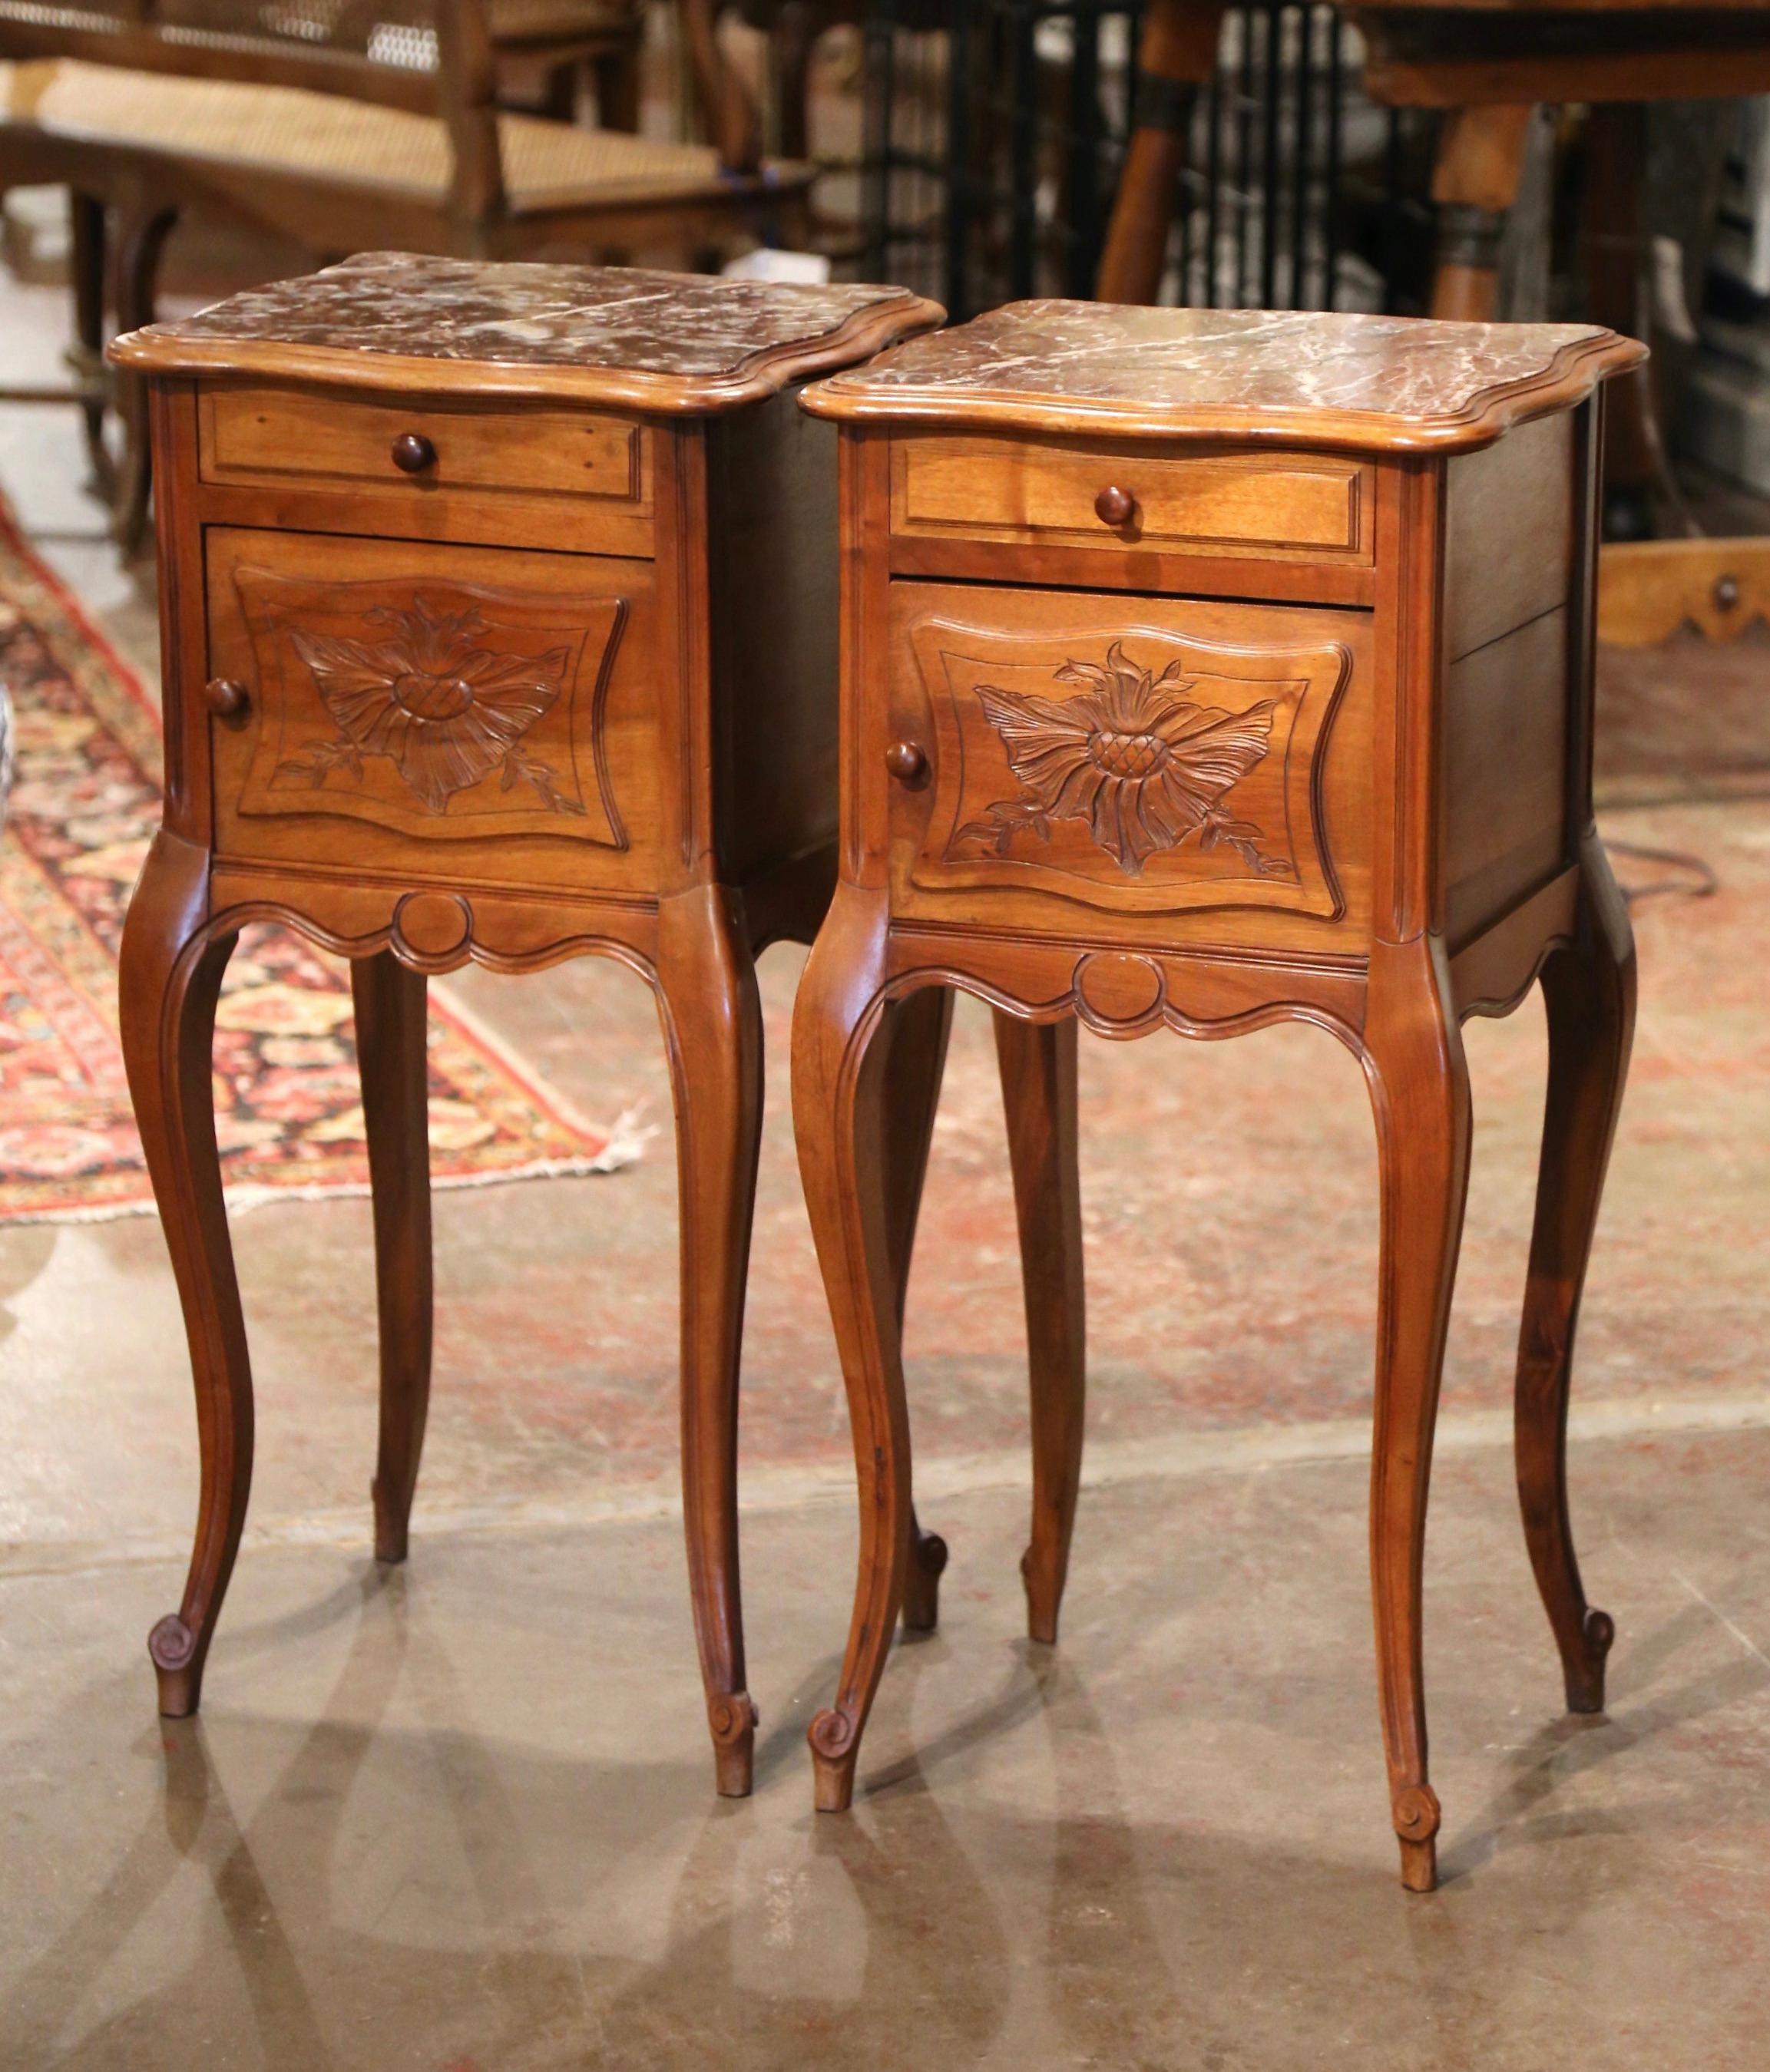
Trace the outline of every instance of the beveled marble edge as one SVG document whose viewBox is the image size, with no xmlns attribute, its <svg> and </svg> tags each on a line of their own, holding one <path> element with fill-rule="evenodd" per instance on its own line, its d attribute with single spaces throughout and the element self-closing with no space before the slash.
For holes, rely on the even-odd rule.
<svg viewBox="0 0 1770 2072">
<path fill-rule="evenodd" d="M 936 327 L 946 319 L 942 306 L 906 290 L 898 297 L 867 305 L 820 339 L 762 348 L 732 368 L 715 375 L 661 373 L 611 368 L 554 367 L 464 360 L 261 340 L 193 339 L 170 326 L 148 326 L 113 339 L 105 357 L 113 365 L 150 376 L 243 375 L 260 379 L 319 384 L 335 388 L 522 401 L 550 401 L 622 408 L 656 415 L 690 416 L 716 413 L 765 399 L 799 377 L 850 366 L 887 347 Z"/>
<path fill-rule="evenodd" d="M 1596 328 L 1558 351 L 1548 367 L 1537 374 L 1488 389 L 1462 412 L 1406 416 L 1389 413 L 1274 407 L 1150 405 L 986 390 L 902 388 L 868 391 L 830 378 L 809 387 L 800 397 L 801 407 L 816 416 L 858 424 L 919 423 L 948 427 L 969 425 L 1116 437 L 1286 442 L 1333 450 L 1454 452 L 1491 444 L 1513 426 L 1583 401 L 1602 381 L 1644 364 L 1649 355 L 1646 345 L 1620 334 Z"/>
</svg>

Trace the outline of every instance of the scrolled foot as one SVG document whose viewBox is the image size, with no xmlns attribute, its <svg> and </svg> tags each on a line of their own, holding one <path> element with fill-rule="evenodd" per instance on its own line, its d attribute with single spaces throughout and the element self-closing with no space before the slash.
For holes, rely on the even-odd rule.
<svg viewBox="0 0 1770 2072">
<path fill-rule="evenodd" d="M 949 1560 L 948 1545 L 938 1534 L 917 1532 L 913 1536 L 904 1588 L 902 1615 L 904 1627 L 911 1631 L 926 1632 L 935 1630 L 938 1622 L 939 1580 Z"/>
<path fill-rule="evenodd" d="M 848 1713 L 829 1708 L 816 1715 L 807 1733 L 814 1762 L 815 1809 L 825 1812 L 846 1812 L 851 1805 L 855 1766 L 858 1756 L 858 1729 L 855 1721 Z"/>
<path fill-rule="evenodd" d="M 158 1711 L 163 1717 L 183 1718 L 197 1711 L 200 1694 L 202 1665 L 199 1659 L 197 1636 L 179 1615 L 170 1614 L 153 1627 L 148 1639 L 148 1651 L 155 1668 L 158 1690 Z"/>
<path fill-rule="evenodd" d="M 1578 1715 L 1598 1714 L 1604 1710 L 1607 1658 L 1615 1640 L 1615 1623 L 1607 1613 L 1591 1606 L 1585 1612 L 1583 1625 L 1583 1649 L 1579 1656 L 1565 1664 L 1566 1696 L 1569 1711 Z"/>
<path fill-rule="evenodd" d="M 382 1564 L 396 1565 L 406 1560 L 409 1550 L 409 1520 L 403 1511 L 396 1513 L 384 1494 L 382 1485 L 377 1480 L 372 1486 L 375 1536 L 375 1560 Z"/>
<path fill-rule="evenodd" d="M 1430 1893 L 1437 1885 L 1435 1839 L 1441 1821 L 1441 1808 L 1435 1794 L 1429 1786 L 1406 1787 L 1393 1797 L 1391 1814 L 1400 1847 L 1402 1884 L 1407 1890 L 1420 1893 Z"/>
<path fill-rule="evenodd" d="M 760 1717 L 747 1692 L 741 1692 L 717 1696 L 709 1702 L 709 1725 L 714 1746 L 716 1790 L 722 1797 L 741 1798 L 750 1796 L 752 1789 L 754 1735 Z"/>
</svg>

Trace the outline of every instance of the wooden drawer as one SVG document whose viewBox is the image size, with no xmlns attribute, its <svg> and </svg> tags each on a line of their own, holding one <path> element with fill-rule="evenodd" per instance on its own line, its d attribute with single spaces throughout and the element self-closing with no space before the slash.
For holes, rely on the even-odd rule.
<svg viewBox="0 0 1770 2072">
<path fill-rule="evenodd" d="M 263 387 L 218 387 L 204 390 L 199 405 L 202 479 L 216 486 L 393 497 L 412 508 L 451 502 L 550 508 L 555 524 L 570 526 L 569 544 L 591 543 L 626 553 L 651 551 L 652 458 L 645 427 L 636 420 L 563 409 L 460 406 L 435 400 L 385 404 L 309 391 Z M 397 451 L 423 463 L 410 471 L 396 458 Z"/>
<path fill-rule="evenodd" d="M 652 890 L 661 841 L 661 717 L 670 687 L 660 680 L 652 563 L 643 561 L 219 528 L 206 538 L 209 672 L 244 693 L 239 710 L 211 720 L 216 852 L 232 859 L 525 887 L 639 891 Z"/>
<path fill-rule="evenodd" d="M 932 434 L 897 441 L 892 454 L 891 528 L 898 536 L 1089 548 L 1118 553 L 1132 547 L 1241 557 L 1368 565 L 1371 561 L 1374 470 L 1354 457 L 1291 453 L 1253 454 L 1204 449 L 1177 453 L 1171 444 L 1098 446 Z M 1129 516 L 1113 519 L 1110 492 L 1129 500 Z"/>
<path fill-rule="evenodd" d="M 890 703 L 871 764 L 888 794 L 893 915 L 904 919 L 1023 931 L 1097 930 L 1105 911 L 1144 937 L 1356 952 L 1343 924 L 1367 925 L 1369 912 L 1371 681 L 1369 618 L 1362 612 L 901 582 L 893 584 Z"/>
</svg>

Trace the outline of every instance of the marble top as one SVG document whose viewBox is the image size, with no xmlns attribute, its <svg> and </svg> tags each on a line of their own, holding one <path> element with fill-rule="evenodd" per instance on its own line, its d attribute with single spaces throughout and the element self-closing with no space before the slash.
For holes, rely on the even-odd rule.
<svg viewBox="0 0 1770 2072">
<path fill-rule="evenodd" d="M 1517 417 L 1578 401 L 1600 379 L 1645 358 L 1645 348 L 1599 327 L 1457 323 L 1360 314 L 1169 309 L 1043 299 L 1009 304 L 962 326 L 911 341 L 807 390 L 806 408 L 836 417 L 990 422 L 1161 435 L 1291 437 L 1356 447 L 1451 446 L 1482 443 Z"/>
<path fill-rule="evenodd" d="M 810 285 L 615 268 L 463 260 L 392 253 L 362 254 L 314 274 L 242 293 L 193 315 L 139 330 L 116 341 L 110 355 L 118 364 L 157 373 L 269 371 L 380 388 L 414 385 L 629 401 L 661 409 L 694 411 L 752 400 L 802 373 L 841 366 L 940 319 L 942 311 L 901 288 L 860 285 Z"/>
</svg>

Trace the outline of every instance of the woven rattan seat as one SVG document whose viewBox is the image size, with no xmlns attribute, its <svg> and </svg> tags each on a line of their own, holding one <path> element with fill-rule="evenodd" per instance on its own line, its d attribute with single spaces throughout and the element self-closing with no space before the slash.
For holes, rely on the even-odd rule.
<svg viewBox="0 0 1770 2072">
<path fill-rule="evenodd" d="M 440 200 L 448 193 L 454 162 L 450 134 L 443 121 L 303 89 L 142 72 L 67 60 L 0 64 L 0 127 L 25 124 L 44 136 L 253 171 L 337 179 Z M 579 208 L 624 200 L 719 195 L 725 189 L 713 149 L 504 113 L 499 117 L 499 138 L 508 204 L 512 211 Z"/>
</svg>

